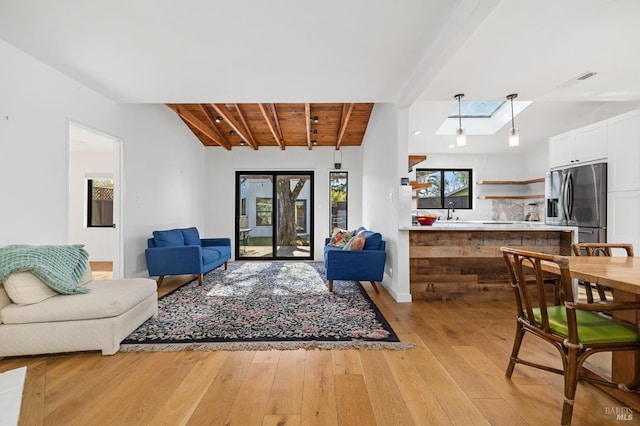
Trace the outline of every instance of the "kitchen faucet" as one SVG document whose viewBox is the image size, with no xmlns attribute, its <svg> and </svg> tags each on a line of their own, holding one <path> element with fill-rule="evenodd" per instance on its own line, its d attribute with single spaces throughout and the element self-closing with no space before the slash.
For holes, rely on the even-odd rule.
<svg viewBox="0 0 640 426">
<path fill-rule="evenodd" d="M 451 200 L 447 205 L 447 215 L 446 219 L 447 221 L 453 219 L 453 215 L 449 213 L 451 212 L 451 213 L 455 212 L 454 204 Z"/>
</svg>

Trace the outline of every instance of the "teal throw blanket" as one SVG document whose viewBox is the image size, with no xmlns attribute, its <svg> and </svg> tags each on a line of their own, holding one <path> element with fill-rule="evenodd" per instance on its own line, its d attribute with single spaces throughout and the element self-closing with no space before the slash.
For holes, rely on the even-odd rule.
<svg viewBox="0 0 640 426">
<path fill-rule="evenodd" d="M 67 295 L 74 294 L 88 293 L 90 289 L 77 285 L 87 266 L 88 254 L 82 245 L 46 246 L 13 245 L 0 248 L 0 283 L 4 282 L 11 273 L 27 271 L 31 272 L 56 292 Z"/>
</svg>

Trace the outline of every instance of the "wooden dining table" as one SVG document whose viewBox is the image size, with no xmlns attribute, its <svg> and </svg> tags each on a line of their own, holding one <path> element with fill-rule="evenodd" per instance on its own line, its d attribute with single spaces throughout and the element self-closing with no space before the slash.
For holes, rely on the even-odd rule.
<svg viewBox="0 0 640 426">
<path fill-rule="evenodd" d="M 612 288 L 614 301 L 640 301 L 640 257 L 604 256 L 573 256 L 568 259 L 571 277 L 577 279 Z M 633 377 L 634 373 L 640 366 L 636 365 L 635 354 L 630 351 L 613 353 L 611 368 L 611 379 L 615 382 L 629 382 Z M 623 392 L 613 388 L 601 387 L 606 392 L 635 408 L 640 410 L 640 399 L 637 395 Z M 614 317 L 633 324 L 639 324 L 639 317 L 637 309 L 626 311 L 615 311 Z M 542 269 L 552 273 L 559 273 L 558 264 L 543 262 Z M 587 374 L 596 374 L 591 372 Z"/>
</svg>

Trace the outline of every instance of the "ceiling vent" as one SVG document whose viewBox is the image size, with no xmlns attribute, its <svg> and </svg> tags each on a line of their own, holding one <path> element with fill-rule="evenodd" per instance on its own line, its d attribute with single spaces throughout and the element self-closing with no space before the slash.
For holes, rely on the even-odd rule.
<svg viewBox="0 0 640 426">
<path fill-rule="evenodd" d="M 559 88 L 566 88 L 574 85 L 580 82 L 588 79 L 596 75 L 598 73 L 596 72 L 587 71 L 576 77 L 572 78 L 556 87 Z"/>
<path fill-rule="evenodd" d="M 588 71 L 576 78 L 576 80 L 585 80 L 594 76 L 598 73 L 594 72 L 592 72 Z"/>
</svg>

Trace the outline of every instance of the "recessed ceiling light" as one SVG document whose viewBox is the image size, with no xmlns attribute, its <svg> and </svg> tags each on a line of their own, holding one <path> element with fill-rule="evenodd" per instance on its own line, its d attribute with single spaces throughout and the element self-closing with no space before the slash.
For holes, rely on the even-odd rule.
<svg viewBox="0 0 640 426">
<path fill-rule="evenodd" d="M 416 130 L 412 133 L 415 135 L 417 135 L 421 134 L 421 131 L 420 130 Z"/>
</svg>

